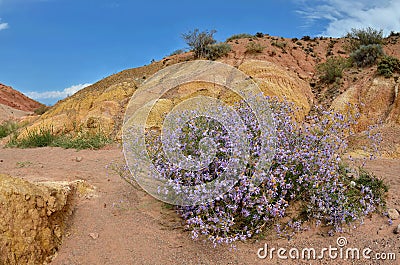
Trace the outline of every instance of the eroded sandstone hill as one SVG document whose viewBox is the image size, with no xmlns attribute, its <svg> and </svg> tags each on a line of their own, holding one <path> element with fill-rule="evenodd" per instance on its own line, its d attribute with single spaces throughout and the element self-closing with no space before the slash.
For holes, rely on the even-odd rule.
<svg viewBox="0 0 400 265">
<path fill-rule="evenodd" d="M 316 90 L 316 65 L 326 61 L 328 56 L 335 56 L 348 57 L 345 50 L 346 38 L 340 38 L 290 39 L 265 35 L 260 38 L 246 38 L 234 40 L 227 43 L 233 48 L 228 55 L 217 60 L 236 67 L 254 79 L 266 95 L 275 96 L 293 101 L 301 110 L 296 115 L 300 118 L 304 117 L 311 109 L 313 104 L 318 104 L 338 110 L 342 110 L 350 103 L 358 105 L 361 116 L 356 130 L 360 132 L 375 124 L 385 124 L 384 130 L 394 132 L 400 132 L 400 102 L 398 94 L 399 79 L 396 75 L 390 78 L 386 78 L 376 75 L 376 66 L 361 68 L 352 68 L 345 70 L 344 75 L 338 86 L 334 87 L 320 87 Z M 30 125 L 29 130 L 33 130 L 43 126 L 52 126 L 55 132 L 65 132 L 81 130 L 96 130 L 100 129 L 107 134 L 118 138 L 126 106 L 130 98 L 141 83 L 159 70 L 169 65 L 193 59 L 191 52 L 183 54 L 167 57 L 162 60 L 143 67 L 126 70 L 108 77 L 82 90 L 70 97 L 60 102 Z M 400 36 L 392 36 L 385 39 L 384 48 L 386 54 L 400 58 Z M 249 52 L 249 43 L 256 43 L 262 46 L 262 50 L 258 52 Z M 169 102 L 163 101 L 163 106 L 159 106 L 163 111 L 167 111 L 174 106 Z M 390 144 L 395 146 L 393 153 L 400 152 L 400 144 L 393 140 Z M 186 93 L 197 93 L 196 85 L 185 89 Z"/>
<path fill-rule="evenodd" d="M 0 83 L 0 104 L 2 104 L 18 110 L 24 111 L 31 112 L 40 107 L 44 105 L 28 97 L 20 92 L 15 90 L 11 87 Z"/>
<path fill-rule="evenodd" d="M 25 116 L 31 114 L 35 110 L 43 106 L 44 105 L 28 97 L 16 90 L 9 86 L 4 85 L 0 83 L 0 123 L 4 121 L 18 119 Z"/>
</svg>

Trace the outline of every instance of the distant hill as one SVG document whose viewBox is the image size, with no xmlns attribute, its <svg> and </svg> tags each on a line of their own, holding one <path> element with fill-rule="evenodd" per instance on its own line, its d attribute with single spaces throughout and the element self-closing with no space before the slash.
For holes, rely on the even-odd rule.
<svg viewBox="0 0 400 265">
<path fill-rule="evenodd" d="M 2 104 L 18 110 L 30 112 L 32 112 L 36 109 L 44 105 L 30 98 L 18 91 L 9 86 L 0 83 L 0 104 Z"/>
</svg>

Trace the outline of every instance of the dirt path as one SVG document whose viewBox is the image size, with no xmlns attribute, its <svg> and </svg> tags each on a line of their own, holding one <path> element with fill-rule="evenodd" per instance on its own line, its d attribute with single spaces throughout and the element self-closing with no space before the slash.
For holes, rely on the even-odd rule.
<svg viewBox="0 0 400 265">
<path fill-rule="evenodd" d="M 0 149 L 0 172 L 30 180 L 71 180 L 82 179 L 96 187 L 95 196 L 78 199 L 68 230 L 58 254 L 51 264 L 64 265 L 83 264 L 400 264 L 400 238 L 392 232 L 399 223 L 396 219 L 391 227 L 388 223 L 387 218 L 376 215 L 365 220 L 365 224 L 357 229 L 333 237 L 329 237 L 314 229 L 297 234 L 293 240 L 278 239 L 273 231 L 265 239 L 237 244 L 237 250 L 232 251 L 227 247 L 213 248 L 211 244 L 200 241 L 192 241 L 188 232 L 183 230 L 179 219 L 173 211 L 139 189 L 133 187 L 121 179 L 115 172 L 105 169 L 112 161 L 122 164 L 123 155 L 118 145 L 97 151 L 85 150 L 79 151 L 56 148 L 20 149 Z M 375 252 L 396 253 L 397 261 L 377 261 L 361 259 L 354 262 L 339 259 L 333 260 L 290 260 L 292 261 L 276 259 L 276 251 L 274 260 L 257 258 L 257 250 L 267 243 L 269 247 L 300 248 L 312 247 L 318 249 L 331 246 L 335 247 L 337 236 L 345 236 L 349 247 L 362 249 L 368 247 Z M 400 160 L 380 159 L 369 163 L 367 167 L 387 180 L 390 186 L 389 199 L 389 207 L 400 209 Z"/>
</svg>

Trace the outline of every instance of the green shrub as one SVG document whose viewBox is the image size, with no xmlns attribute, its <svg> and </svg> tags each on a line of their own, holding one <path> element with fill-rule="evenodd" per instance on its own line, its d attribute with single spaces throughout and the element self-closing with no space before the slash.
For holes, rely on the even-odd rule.
<svg viewBox="0 0 400 265">
<path fill-rule="evenodd" d="M 67 149 L 75 149 L 79 150 L 84 149 L 97 149 L 101 148 L 110 143 L 111 143 L 111 139 L 104 134 L 100 129 L 98 132 L 92 133 L 88 132 L 84 133 L 80 133 L 76 136 L 68 135 L 62 135 L 56 138 L 52 144 L 52 146 L 61 147 Z"/>
<path fill-rule="evenodd" d="M 50 146 L 57 147 L 67 148 L 82 149 L 98 149 L 110 143 L 111 143 L 111 139 L 108 137 L 100 130 L 96 132 L 80 132 L 76 135 L 61 133 L 63 134 L 57 135 L 55 134 L 52 127 L 41 127 L 37 130 L 28 131 L 26 136 L 22 138 L 18 139 L 17 134 L 9 141 L 7 145 L 8 147 L 29 148 Z"/>
<path fill-rule="evenodd" d="M 249 38 L 253 38 L 254 36 L 250 34 L 246 33 L 240 33 L 242 34 L 237 34 L 233 35 L 226 39 L 226 43 L 227 42 L 239 39 Z"/>
<path fill-rule="evenodd" d="M 393 37 L 400 36 L 400 32 L 397 32 L 391 31 L 389 35 L 389 37 Z"/>
<path fill-rule="evenodd" d="M 362 46 L 358 49 L 350 54 L 350 57 L 354 64 L 355 64 L 359 67 L 364 67 L 374 65 L 378 58 L 379 58 L 384 55 L 384 53 L 381 45 L 379 44 L 369 44 L 371 45 Z"/>
<path fill-rule="evenodd" d="M 355 180 L 356 184 L 357 184 L 364 187 L 369 187 L 374 197 L 379 198 L 383 202 L 385 201 L 384 198 L 389 189 L 388 185 L 384 183 L 383 179 L 379 179 L 371 173 L 360 167 L 359 172 L 359 178 Z"/>
<path fill-rule="evenodd" d="M 282 49 L 283 49 L 285 48 L 287 44 L 286 42 L 272 41 L 271 40 L 271 45 L 274 46 L 278 47 Z"/>
<path fill-rule="evenodd" d="M 311 39 L 311 37 L 307 35 L 306 35 L 302 37 L 301 40 L 306 41 L 310 41 Z"/>
<path fill-rule="evenodd" d="M 249 42 L 246 47 L 246 53 L 262 53 L 262 51 L 263 51 L 265 47 L 259 43 L 253 42 Z"/>
<path fill-rule="evenodd" d="M 181 54 L 185 53 L 185 50 L 183 49 L 179 49 L 174 51 L 168 56 L 172 56 Z"/>
<path fill-rule="evenodd" d="M 17 131 L 18 127 L 19 127 L 17 123 L 13 121 L 6 121 L 1 124 L 0 125 L 0 139 L 5 137 Z"/>
<path fill-rule="evenodd" d="M 34 110 L 34 113 L 38 115 L 42 115 L 43 114 L 51 108 L 45 105 L 43 105 L 38 108 Z"/>
<path fill-rule="evenodd" d="M 378 66 L 377 70 L 378 74 L 382 75 L 388 78 L 392 76 L 394 72 L 400 72 L 400 61 L 398 58 L 390 56 L 384 56 L 380 61 L 378 64 Z"/>
<path fill-rule="evenodd" d="M 344 58 L 340 57 L 329 57 L 326 62 L 317 65 L 317 72 L 321 81 L 328 84 L 335 82 L 337 79 L 342 77 L 342 73 L 344 69 L 348 67 L 348 62 L 349 61 Z"/>
<path fill-rule="evenodd" d="M 362 46 L 366 46 L 370 45 L 379 44 L 379 45 L 383 43 L 383 30 L 377 30 L 370 27 L 367 28 L 363 29 L 352 29 L 350 30 L 352 31 L 347 33 L 346 37 L 349 38 L 349 43 L 346 47 L 348 51 L 353 52 L 357 50 Z"/>
<path fill-rule="evenodd" d="M 14 145 L 16 145 L 16 147 L 23 148 L 28 148 L 41 147 L 50 146 L 56 138 L 56 137 L 53 132 L 53 128 L 51 127 L 41 127 L 37 130 L 34 130 L 28 131 L 26 136 L 15 142 L 14 141 Z"/>
<path fill-rule="evenodd" d="M 195 58 L 205 58 L 207 53 L 207 46 L 208 46 L 217 42 L 216 41 L 213 36 L 216 32 L 216 30 L 207 31 L 209 30 L 207 30 L 200 32 L 199 29 L 196 29 L 183 34 L 182 35 L 183 40 L 187 43 L 194 53 Z"/>
<path fill-rule="evenodd" d="M 205 57 L 210 60 L 215 60 L 221 57 L 225 56 L 231 51 L 231 47 L 229 44 L 225 43 L 220 43 L 216 44 L 208 45 L 206 48 L 205 55 L 206 55 Z"/>
<path fill-rule="evenodd" d="M 264 36 L 265 35 L 261 32 L 257 32 L 255 35 L 255 37 L 259 38 L 263 38 Z"/>
</svg>

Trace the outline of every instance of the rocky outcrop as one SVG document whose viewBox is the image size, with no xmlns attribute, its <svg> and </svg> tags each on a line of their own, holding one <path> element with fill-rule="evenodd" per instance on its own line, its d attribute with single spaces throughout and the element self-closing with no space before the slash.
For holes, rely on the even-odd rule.
<svg viewBox="0 0 400 265">
<path fill-rule="evenodd" d="M 358 123 L 353 127 L 358 134 L 350 142 L 350 149 L 356 150 L 360 150 L 365 148 L 370 151 L 372 146 L 371 141 L 367 139 L 365 131 L 373 126 L 377 127 L 370 131 L 373 134 L 379 133 L 383 141 L 378 145 L 378 149 L 381 155 L 385 157 L 396 158 L 400 157 L 400 141 L 397 136 L 400 135 L 400 97 L 398 93 L 399 79 L 395 78 L 374 77 L 369 79 L 369 82 L 364 83 L 360 82 L 355 84 L 350 87 L 342 94 L 335 99 L 332 103 L 331 108 L 337 111 L 347 112 L 350 107 L 353 113 L 357 111 L 359 115 Z M 358 106 L 356 109 L 354 106 Z"/>
<path fill-rule="evenodd" d="M 299 120 L 303 120 L 304 118 L 310 111 L 314 98 L 310 85 L 296 75 L 273 63 L 266 61 L 250 60 L 243 63 L 239 66 L 239 69 L 254 79 L 266 96 L 277 97 L 281 99 L 285 99 L 288 101 L 293 102 L 298 109 L 296 116 Z"/>
<path fill-rule="evenodd" d="M 364 131 L 371 125 L 382 123 L 396 123 L 400 124 L 399 114 L 400 110 L 399 98 L 396 94 L 396 86 L 398 86 L 393 78 L 376 77 L 371 78 L 370 82 L 364 85 L 356 84 L 350 87 L 342 94 L 337 97 L 332 103 L 331 108 L 337 111 L 344 112 L 349 106 L 349 104 L 358 106 L 360 117 L 358 120 L 357 131 Z"/>
<path fill-rule="evenodd" d="M 76 188 L 76 184 L 65 182 L 56 182 L 40 183 L 34 184 L 24 180 L 0 174 L 0 264 L 41 264 L 50 260 L 52 255 L 54 255 L 61 243 L 63 233 L 67 219 L 73 210 L 72 205 L 72 201 Z"/>
</svg>

